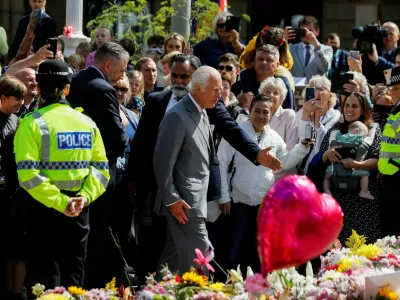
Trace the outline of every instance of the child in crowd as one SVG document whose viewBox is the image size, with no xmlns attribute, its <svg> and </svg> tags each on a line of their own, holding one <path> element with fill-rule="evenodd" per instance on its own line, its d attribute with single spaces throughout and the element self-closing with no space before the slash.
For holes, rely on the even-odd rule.
<svg viewBox="0 0 400 300">
<path fill-rule="evenodd" d="M 110 29 L 105 27 L 97 27 L 95 31 L 95 41 L 96 49 L 100 48 L 104 43 L 113 41 L 112 40 L 112 33 Z M 97 50 L 95 50 L 88 55 L 86 61 L 85 69 L 93 65 L 94 58 L 96 51 Z"/>
<path fill-rule="evenodd" d="M 78 44 L 75 51 L 76 54 L 80 55 L 84 58 L 85 64 L 86 62 L 87 56 L 89 55 L 92 49 L 92 47 L 89 42 L 82 42 Z"/>
<path fill-rule="evenodd" d="M 78 72 L 85 68 L 85 62 L 84 57 L 78 54 L 72 54 L 72 55 L 68 57 L 67 62 L 69 67 L 73 68 L 76 71 L 74 72 Z"/>
<path fill-rule="evenodd" d="M 133 111 L 140 116 L 142 111 L 142 108 L 144 104 L 143 97 L 144 99 L 144 82 L 142 73 L 136 70 L 133 70 L 128 72 L 128 76 L 131 90 L 131 99 L 126 105 L 127 108 Z"/>
<path fill-rule="evenodd" d="M 338 142 L 355 144 L 360 146 L 363 142 L 368 136 L 368 129 L 366 125 L 359 121 L 357 121 L 350 124 L 348 130 L 348 134 L 342 134 L 338 131 L 335 142 Z M 374 198 L 368 189 L 369 183 L 369 172 L 365 170 L 353 170 L 352 176 L 360 176 L 360 191 L 359 196 L 362 198 L 373 200 Z M 323 185 L 325 193 L 331 195 L 330 184 L 330 180 L 333 173 L 334 164 L 330 164 L 327 169 Z"/>
</svg>

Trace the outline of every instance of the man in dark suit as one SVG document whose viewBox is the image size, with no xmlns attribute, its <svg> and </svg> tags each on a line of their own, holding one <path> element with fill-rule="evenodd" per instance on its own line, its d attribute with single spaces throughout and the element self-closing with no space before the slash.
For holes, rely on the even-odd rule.
<svg viewBox="0 0 400 300">
<path fill-rule="evenodd" d="M 153 162 L 154 150 L 157 142 L 159 126 L 165 114 L 177 101 L 188 93 L 187 87 L 195 70 L 200 66 L 199 61 L 196 57 L 181 54 L 173 58 L 170 63 L 171 73 L 171 90 L 151 94 L 144 107 L 135 136 L 132 142 L 128 170 L 131 194 L 135 201 L 140 216 L 139 245 L 144 256 L 140 259 L 143 268 L 139 271 L 139 275 L 147 275 L 147 272 L 156 272 L 156 263 L 164 244 L 166 228 L 165 218 L 159 217 L 153 213 L 154 205 L 157 192 L 157 185 L 154 173 Z M 224 138 L 250 160 L 256 164 L 260 163 L 275 169 L 280 169 L 280 162 L 272 158 L 265 150 L 261 150 L 255 143 L 251 141 L 232 118 L 226 109 L 221 98 L 214 109 L 208 109 L 207 113 L 211 121 Z M 215 163 L 218 164 L 217 157 Z"/>
<path fill-rule="evenodd" d="M 46 0 L 28 0 L 33 12 L 33 10 L 41 9 L 43 11 L 41 23 L 37 26 L 34 32 L 35 37 L 33 42 L 34 52 L 36 53 L 40 48 L 46 44 L 48 38 L 56 37 L 56 23 L 45 11 Z M 30 19 L 30 15 L 26 15 L 20 19 L 18 27 L 12 44 L 11 53 L 11 57 L 14 58 L 18 51 L 20 45 L 25 35 Z"/>
<path fill-rule="evenodd" d="M 123 156 L 127 138 L 119 112 L 119 107 L 116 90 L 109 83 L 122 79 L 129 60 L 129 55 L 120 45 L 113 43 L 106 43 L 98 49 L 94 58 L 94 64 L 87 69 L 75 74 L 72 80 L 70 92 L 67 99 L 75 107 L 82 107 L 84 111 L 97 125 L 101 133 L 109 162 L 110 181 L 106 193 L 102 195 L 90 209 L 90 223 L 91 231 L 89 239 L 88 250 L 85 272 L 85 286 L 89 288 L 102 286 L 114 276 L 119 276 L 119 271 L 114 269 L 117 264 L 113 260 L 119 258 L 119 254 L 108 229 L 111 224 L 112 206 L 112 193 L 114 189 L 117 158 Z"/>
<path fill-rule="evenodd" d="M 330 33 L 327 37 L 325 43 L 326 45 L 331 47 L 333 50 L 333 55 L 331 67 L 328 73 L 328 78 L 330 79 L 333 72 L 347 72 L 349 69 L 347 60 L 348 58 L 349 52 L 340 48 L 340 38 L 337 33 Z"/>
</svg>

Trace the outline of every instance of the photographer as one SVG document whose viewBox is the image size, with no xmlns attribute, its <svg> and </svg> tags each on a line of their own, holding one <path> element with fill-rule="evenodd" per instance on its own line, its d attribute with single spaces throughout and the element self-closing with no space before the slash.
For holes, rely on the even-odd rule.
<svg viewBox="0 0 400 300">
<path fill-rule="evenodd" d="M 362 55 L 362 71 L 370 84 L 384 83 L 385 81 L 383 73 L 384 70 L 390 69 L 395 67 L 395 52 L 400 35 L 398 26 L 392 22 L 386 22 L 381 27 L 378 25 L 368 25 L 361 29 L 359 28 L 353 30 L 353 36 L 360 40 L 370 42 L 372 45 L 370 51 L 363 51 L 362 46 L 360 41 L 357 44 L 357 48 L 361 48 L 360 51 L 365 53 L 368 55 Z"/>
</svg>

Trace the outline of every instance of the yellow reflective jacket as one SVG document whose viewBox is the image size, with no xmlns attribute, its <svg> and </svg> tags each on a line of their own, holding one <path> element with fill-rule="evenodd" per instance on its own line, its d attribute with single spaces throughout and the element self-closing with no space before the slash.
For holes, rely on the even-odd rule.
<svg viewBox="0 0 400 300">
<path fill-rule="evenodd" d="M 399 171 L 399 168 L 389 161 L 393 161 L 400 164 L 400 112 L 397 112 L 395 115 L 391 114 L 388 119 L 383 131 L 379 158 L 378 163 L 378 167 L 380 172 L 385 175 L 392 175 Z"/>
<path fill-rule="evenodd" d="M 105 192 L 109 180 L 108 163 L 103 142 L 100 133 L 95 124 L 91 119 L 62 102 L 48 105 L 33 112 L 22 118 L 14 140 L 14 146 L 19 183 L 32 197 L 46 206 L 64 212 L 70 197 L 62 193 L 62 191 L 71 191 L 88 199 L 88 204 L 92 202 Z"/>
</svg>

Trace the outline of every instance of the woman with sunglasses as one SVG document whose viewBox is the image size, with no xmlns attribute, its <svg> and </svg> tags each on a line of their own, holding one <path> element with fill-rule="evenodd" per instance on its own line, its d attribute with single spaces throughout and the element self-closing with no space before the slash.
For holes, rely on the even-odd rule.
<svg viewBox="0 0 400 300">
<path fill-rule="evenodd" d="M 355 170 L 365 170 L 370 172 L 369 183 L 369 190 L 375 199 L 364 199 L 359 196 L 359 188 L 355 186 L 352 188 L 349 183 L 347 187 L 341 186 L 332 187 L 331 191 L 333 196 L 341 206 L 344 214 L 344 225 L 339 240 L 343 243 L 347 237 L 351 235 L 353 229 L 359 234 L 364 235 L 370 240 L 375 240 L 381 237 L 380 202 L 380 192 L 377 180 L 377 166 L 382 135 L 380 130 L 378 124 L 373 122 L 367 99 L 365 95 L 358 93 L 353 93 L 346 97 L 342 106 L 342 119 L 330 130 L 326 134 L 322 142 L 320 149 L 321 159 L 320 161 L 325 169 L 330 163 L 334 163 L 339 170 L 338 164 L 342 164 L 344 168 L 352 173 Z M 369 131 L 368 136 L 370 139 L 370 143 L 363 143 L 363 147 L 367 147 L 367 153 L 363 161 L 359 161 L 347 157 L 346 151 L 339 151 L 339 147 L 331 146 L 338 136 L 348 133 L 349 125 L 356 121 L 360 121 L 366 125 Z M 346 181 L 350 182 L 352 175 L 346 177 Z"/>
<path fill-rule="evenodd" d="M 113 228 L 114 232 L 118 237 L 121 244 L 122 250 L 125 253 L 130 253 L 127 257 L 128 262 L 131 266 L 133 251 L 127 249 L 131 237 L 130 231 L 133 213 L 133 207 L 129 197 L 128 188 L 127 190 L 128 182 L 127 171 L 130 149 L 130 145 L 136 132 L 139 120 L 137 114 L 125 107 L 131 100 L 131 93 L 129 80 L 127 75 L 125 73 L 123 79 L 117 81 L 112 84 L 117 93 L 118 102 L 120 106 L 120 114 L 125 131 L 129 139 L 123 158 L 118 157 L 117 164 L 114 195 L 113 212 Z"/>
<path fill-rule="evenodd" d="M 220 12 L 214 19 L 212 23 L 212 29 L 213 31 L 210 37 L 209 37 L 197 44 L 193 48 L 193 54 L 199 58 L 203 64 L 216 68 L 218 67 L 218 60 L 221 55 L 228 53 L 239 55 L 241 54 L 245 46 L 241 44 L 239 40 L 239 33 L 235 30 L 226 31 L 226 21 L 228 16 L 234 16 L 230 13 L 226 12 Z"/>
</svg>

